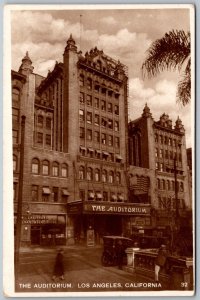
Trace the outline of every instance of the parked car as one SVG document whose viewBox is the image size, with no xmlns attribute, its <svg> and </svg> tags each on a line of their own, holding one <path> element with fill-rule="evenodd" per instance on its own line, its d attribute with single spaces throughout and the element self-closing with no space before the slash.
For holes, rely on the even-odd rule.
<svg viewBox="0 0 200 300">
<path fill-rule="evenodd" d="M 103 237 L 104 247 L 102 255 L 101 260 L 103 266 L 113 266 L 117 265 L 118 259 L 118 245 L 120 244 L 122 248 L 123 256 L 123 260 L 124 264 L 126 260 L 126 255 L 125 250 L 129 247 L 133 247 L 134 242 L 132 241 L 134 240 L 125 237 L 119 236 L 105 236 Z"/>
</svg>

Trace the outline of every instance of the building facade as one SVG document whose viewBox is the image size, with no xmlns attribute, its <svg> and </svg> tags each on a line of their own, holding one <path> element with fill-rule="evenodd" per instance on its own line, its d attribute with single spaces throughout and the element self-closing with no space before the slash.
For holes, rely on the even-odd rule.
<svg viewBox="0 0 200 300">
<path fill-rule="evenodd" d="M 129 123 L 129 150 L 130 194 L 130 201 L 138 203 L 151 203 L 151 218 L 140 220 L 138 226 L 134 228 L 135 230 L 143 228 L 143 231 L 150 232 L 150 236 L 154 232 L 159 235 L 164 235 L 170 227 L 174 227 L 177 214 L 182 217 L 185 212 L 191 210 L 192 204 L 189 195 L 187 161 L 187 157 L 185 139 L 185 131 L 181 121 L 178 117 L 174 127 L 171 120 L 167 114 L 162 114 L 159 121 L 154 121 L 149 108 L 146 103 L 141 117 Z"/>
<path fill-rule="evenodd" d="M 145 205 L 130 203 L 129 198 L 127 177 L 128 155 L 128 85 L 127 68 L 118 61 L 112 59 L 96 48 L 92 49 L 83 56 L 77 49 L 74 39 L 70 36 L 64 51 L 62 63 L 56 62 L 53 71 L 48 73 L 45 78 L 33 72 L 32 62 L 28 54 L 23 59 L 18 72 L 12 71 L 13 154 L 14 170 L 14 194 L 15 222 L 19 213 L 18 202 L 22 201 L 22 218 L 21 239 L 22 244 L 37 244 L 44 245 L 72 243 L 76 240 L 86 241 L 88 229 L 93 229 L 96 243 L 102 242 L 102 235 L 109 234 L 127 235 L 130 230 L 130 219 L 132 215 L 150 214 L 150 204 Z M 21 134 L 21 116 L 25 116 L 24 154 L 20 156 Z M 23 183 L 21 198 L 19 200 L 19 186 Z M 20 172 L 23 172 L 23 182 L 19 180 Z M 20 167 L 20 159 L 24 162 L 23 171 Z"/>
</svg>

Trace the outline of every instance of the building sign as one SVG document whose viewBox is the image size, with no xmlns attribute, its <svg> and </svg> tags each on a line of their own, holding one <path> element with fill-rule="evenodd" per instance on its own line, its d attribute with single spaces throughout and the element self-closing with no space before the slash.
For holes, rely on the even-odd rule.
<svg viewBox="0 0 200 300">
<path fill-rule="evenodd" d="M 33 225 L 40 224 L 64 224 L 65 222 L 65 218 L 64 216 L 52 215 L 39 215 L 34 214 L 36 215 L 23 215 L 22 218 L 22 224 L 29 224 Z"/>
<path fill-rule="evenodd" d="M 134 215 L 149 215 L 150 213 L 150 205 L 146 206 L 144 205 L 124 204 L 112 204 L 108 203 L 104 204 L 90 203 L 84 203 L 83 206 L 83 213 L 87 213 L 110 214 L 115 214 Z"/>
<path fill-rule="evenodd" d="M 81 214 L 83 210 L 83 205 L 82 201 L 73 201 L 75 202 L 68 203 L 67 206 L 67 213 L 70 214 Z"/>
</svg>

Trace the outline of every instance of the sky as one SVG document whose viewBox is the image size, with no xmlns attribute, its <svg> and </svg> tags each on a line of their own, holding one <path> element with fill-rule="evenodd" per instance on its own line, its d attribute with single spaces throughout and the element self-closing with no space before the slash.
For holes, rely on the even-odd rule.
<svg viewBox="0 0 200 300">
<path fill-rule="evenodd" d="M 133 120 L 141 116 L 145 103 L 149 106 L 153 117 L 156 122 L 163 113 L 167 113 L 174 123 L 178 116 L 180 117 L 186 130 L 186 147 L 191 147 L 191 129 L 192 125 L 191 116 L 191 104 L 184 107 L 176 103 L 176 96 L 177 84 L 181 77 L 180 73 L 176 72 L 166 71 L 151 79 L 142 77 L 141 67 L 147 54 L 147 50 L 153 41 L 163 37 L 165 33 L 174 30 L 180 30 L 190 31 L 190 22 L 189 9 L 186 8 L 156 9 L 152 7 L 148 9 L 81 9 L 83 10 L 69 9 L 55 10 L 55 8 L 50 10 L 26 10 L 12 11 L 11 17 L 11 33 L 12 69 L 17 71 L 27 50 L 34 66 L 34 73 L 46 76 L 48 71 L 53 69 L 55 61 L 62 62 L 64 49 L 68 38 L 71 33 L 76 42 L 78 49 L 84 53 L 97 45 L 97 48 L 113 58 L 119 60 L 128 67 L 129 81 L 129 120 Z"/>
</svg>

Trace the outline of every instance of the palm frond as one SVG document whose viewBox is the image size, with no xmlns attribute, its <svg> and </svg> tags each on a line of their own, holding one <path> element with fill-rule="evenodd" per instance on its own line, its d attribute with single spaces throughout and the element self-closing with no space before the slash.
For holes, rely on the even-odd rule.
<svg viewBox="0 0 200 300">
<path fill-rule="evenodd" d="M 168 33 L 166 33 L 164 37 L 153 42 L 148 50 L 148 54 L 146 59 L 142 66 L 142 72 L 144 76 L 146 75 L 150 77 L 154 76 L 161 72 L 165 69 L 170 69 L 174 70 L 176 69 L 180 70 L 184 62 L 189 58 L 190 54 L 190 32 L 186 33 L 182 30 L 173 30 Z"/>
<path fill-rule="evenodd" d="M 185 106 L 190 102 L 191 96 L 191 79 L 190 72 L 186 72 L 185 70 L 183 78 L 179 83 L 178 85 L 177 96 L 177 103 L 181 103 L 184 107 Z"/>
</svg>

